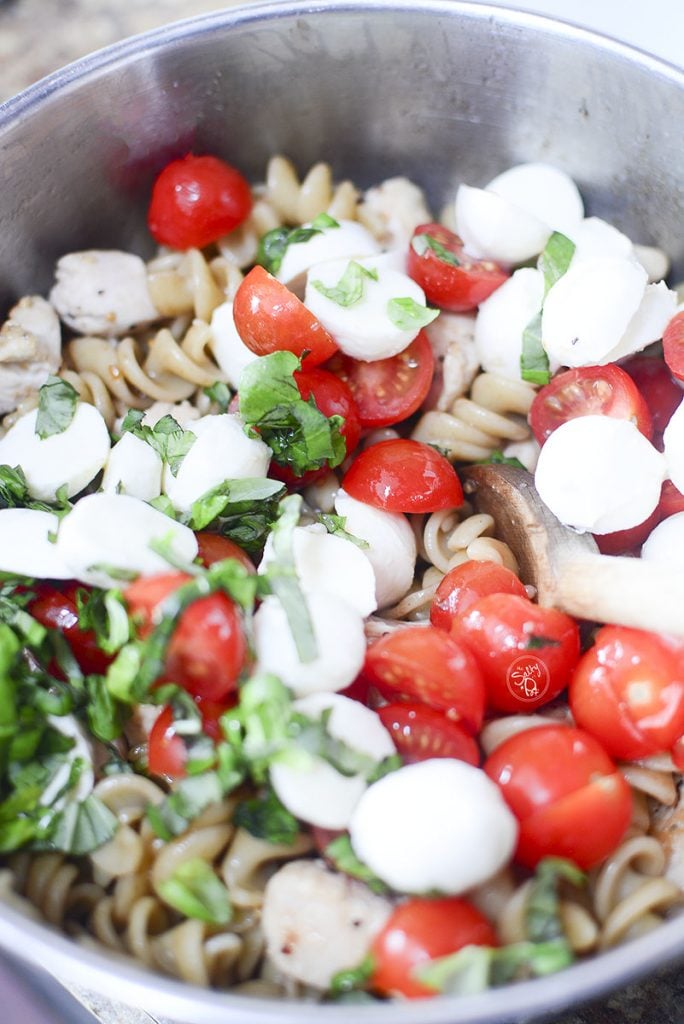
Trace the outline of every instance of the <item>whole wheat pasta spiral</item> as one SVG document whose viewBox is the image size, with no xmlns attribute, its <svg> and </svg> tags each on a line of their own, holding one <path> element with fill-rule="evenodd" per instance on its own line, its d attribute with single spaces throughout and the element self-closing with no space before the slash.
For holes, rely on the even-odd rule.
<svg viewBox="0 0 684 1024">
<path fill-rule="evenodd" d="M 188 314 L 208 323 L 215 308 L 233 298 L 243 276 L 235 261 L 222 254 L 208 260 L 199 249 L 190 249 L 184 252 L 172 251 L 161 253 L 148 264 L 148 289 L 153 302 L 163 317 L 175 317 Z"/>
<path fill-rule="evenodd" d="M 268 878 L 280 866 L 280 862 L 305 855 L 313 849 L 313 841 L 307 833 L 300 833 L 293 844 L 274 844 L 253 836 L 244 829 L 238 828 L 221 864 L 220 872 L 234 906 L 247 909 L 260 907 L 263 902 L 263 891 Z"/>
<path fill-rule="evenodd" d="M 311 167 L 301 181 L 292 162 L 282 155 L 273 156 L 267 166 L 265 186 L 260 194 L 276 212 L 285 224 L 298 225 L 312 220 L 321 213 L 326 212 L 337 219 L 356 220 L 358 193 L 351 181 L 343 181 L 335 186 L 330 165 L 321 161 Z"/>
</svg>

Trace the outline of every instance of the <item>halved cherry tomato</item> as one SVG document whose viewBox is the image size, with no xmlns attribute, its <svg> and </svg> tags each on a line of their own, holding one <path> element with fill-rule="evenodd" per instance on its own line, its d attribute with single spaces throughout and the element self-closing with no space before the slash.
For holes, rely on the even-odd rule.
<svg viewBox="0 0 684 1024">
<path fill-rule="evenodd" d="M 650 413 L 647 404 L 629 374 L 613 363 L 605 366 L 588 366 L 567 370 L 558 374 L 538 392 L 533 401 L 529 414 L 529 423 L 538 442 L 542 444 L 555 429 L 568 420 L 581 416 L 601 414 L 631 420 L 650 441 L 653 432 Z"/>
<path fill-rule="evenodd" d="M 462 720 L 470 732 L 477 732 L 482 724 L 485 705 L 485 689 L 481 673 L 475 660 L 465 647 L 442 631 L 431 627 L 407 627 L 384 636 L 368 648 L 363 673 L 389 700 L 420 701 L 444 712 L 454 721 Z"/>
<path fill-rule="evenodd" d="M 659 516 L 658 522 L 684 510 L 684 494 L 678 490 L 671 480 L 665 480 L 662 487 L 660 499 L 657 508 Z"/>
<path fill-rule="evenodd" d="M 392 425 L 409 417 L 420 407 L 428 393 L 433 377 L 435 362 L 433 351 L 425 331 L 421 331 L 411 344 L 402 352 L 392 357 L 371 362 L 363 362 L 339 353 L 330 362 L 329 369 L 349 385 L 355 400 L 361 425 L 365 427 L 380 427 Z"/>
<path fill-rule="evenodd" d="M 463 643 L 474 656 L 485 681 L 488 706 L 496 710 L 512 712 L 529 711 L 553 700 L 565 687 L 578 660 L 580 651 L 579 629 L 574 619 L 555 609 L 540 606 L 523 597 L 508 593 L 496 593 L 479 599 L 462 615 L 453 620 L 450 635 Z"/>
<path fill-rule="evenodd" d="M 177 779 L 185 777 L 185 765 L 187 761 L 187 750 L 180 736 L 176 734 L 173 724 L 173 713 L 172 708 L 167 706 L 163 708 L 151 729 L 148 742 L 148 768 L 151 773 Z"/>
<path fill-rule="evenodd" d="M 124 594 L 129 613 L 138 621 L 138 633 L 143 637 L 149 634 L 155 624 L 155 611 L 158 605 L 185 583 L 190 581 L 191 577 L 185 573 L 176 571 L 153 576 L 141 577 L 126 587 Z"/>
<path fill-rule="evenodd" d="M 222 715 L 228 710 L 236 705 L 237 701 L 237 694 L 229 694 L 223 701 L 215 701 L 209 700 L 196 696 L 194 699 L 202 717 L 202 726 L 204 733 L 216 742 L 223 738 L 219 722 Z"/>
<path fill-rule="evenodd" d="M 300 357 L 308 353 L 301 364 L 307 370 L 329 359 L 337 350 L 337 344 L 318 320 L 296 296 L 262 267 L 256 266 L 247 275 L 241 283 L 234 298 L 233 315 L 236 328 L 244 344 L 257 355 L 265 355 L 277 351 L 289 351 Z"/>
<path fill-rule="evenodd" d="M 396 907 L 372 944 L 370 954 L 375 965 L 369 985 L 377 992 L 388 996 L 399 994 L 409 998 L 420 998 L 438 994 L 416 978 L 416 969 L 429 961 L 455 952 L 468 945 L 498 946 L 498 942 L 493 927 L 484 915 L 470 903 L 458 897 L 426 898 L 415 897 L 407 900 Z"/>
<path fill-rule="evenodd" d="M 605 626 L 597 632 L 594 646 L 582 656 L 571 680 L 569 691 L 570 707 L 577 724 L 595 737 L 613 757 L 630 760 L 668 751 L 684 732 L 684 666 L 673 650 L 667 647 L 656 634 L 617 626 Z"/>
<path fill-rule="evenodd" d="M 508 278 L 508 273 L 492 260 L 480 260 L 465 254 L 462 239 L 439 223 L 427 223 L 416 228 L 409 247 L 408 262 L 408 273 L 423 289 L 429 302 L 445 310 L 456 312 L 463 312 L 474 309 Z"/>
<path fill-rule="evenodd" d="M 632 815 L 631 789 L 598 741 L 581 729 L 549 725 L 521 732 L 502 743 L 490 756 L 483 768 L 498 785 L 506 801 L 518 820 L 520 828 L 516 859 L 532 869 L 545 856 L 567 857 L 586 870 L 602 861 L 616 849 L 624 835 Z"/>
<path fill-rule="evenodd" d="M 203 565 L 208 568 L 215 563 L 230 558 L 236 559 L 249 573 L 256 573 L 255 566 L 247 553 L 233 541 L 221 535 L 205 531 L 201 531 L 195 534 L 198 544 L 198 556 Z"/>
<path fill-rule="evenodd" d="M 473 604 L 482 597 L 495 593 L 505 593 L 516 594 L 521 597 L 527 597 L 526 589 L 516 575 L 510 570 L 494 562 L 470 560 L 449 570 L 437 588 L 430 610 L 430 620 L 432 625 L 449 632 L 455 617 L 462 614 Z"/>
<path fill-rule="evenodd" d="M 662 435 L 672 415 L 684 397 L 684 391 L 673 379 L 666 364 L 659 357 L 635 355 L 620 364 L 633 380 L 648 406 L 651 415 L 654 435 L 653 444 L 662 451 Z"/>
<path fill-rule="evenodd" d="M 464 498 L 460 481 L 453 467 L 444 456 L 428 445 L 409 439 L 387 440 L 373 445 L 357 456 L 343 480 L 343 487 L 351 496 L 370 505 L 389 511 L 413 513 L 431 512 L 462 506 Z"/>
<path fill-rule="evenodd" d="M 148 228 L 157 242 L 177 249 L 202 248 L 231 231 L 246 219 L 253 207 L 250 185 L 240 172 L 217 157 L 189 155 L 171 162 L 161 171 L 154 184 L 148 212 Z"/>
<path fill-rule="evenodd" d="M 684 312 L 679 312 L 668 323 L 663 334 L 663 357 L 671 373 L 679 380 L 684 380 Z"/>
<path fill-rule="evenodd" d="M 33 617 L 45 627 L 58 630 L 64 635 L 79 666 L 85 674 L 104 674 L 112 660 L 99 646 L 94 632 L 80 628 L 76 595 L 79 588 L 88 593 L 89 588 L 75 583 L 66 582 L 57 589 L 49 584 L 41 584 L 37 589 L 37 596 L 29 605 L 28 610 Z"/>
<path fill-rule="evenodd" d="M 679 512 L 684 511 L 684 496 L 675 486 L 671 480 L 665 480 L 662 486 L 660 500 L 655 510 L 644 522 L 632 528 L 608 534 L 593 536 L 602 554 L 617 555 L 636 552 L 657 525 L 664 519 Z"/>
<path fill-rule="evenodd" d="M 476 767 L 480 764 L 479 750 L 475 741 L 459 722 L 453 721 L 442 712 L 424 704 L 395 703 L 385 705 L 377 709 L 378 716 L 392 737 L 398 752 L 406 764 L 433 758 L 452 758 L 464 761 Z"/>
</svg>

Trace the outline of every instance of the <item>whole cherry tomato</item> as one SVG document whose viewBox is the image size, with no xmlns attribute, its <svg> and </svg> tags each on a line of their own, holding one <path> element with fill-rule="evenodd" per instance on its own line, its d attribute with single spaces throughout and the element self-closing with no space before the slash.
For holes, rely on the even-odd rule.
<svg viewBox="0 0 684 1024">
<path fill-rule="evenodd" d="M 453 467 L 444 456 L 428 445 L 409 439 L 386 440 L 368 447 L 355 458 L 343 481 L 343 489 L 356 499 L 387 511 L 414 513 L 428 512 L 460 507 L 464 501 L 461 483 Z"/>
<path fill-rule="evenodd" d="M 77 594 L 80 589 L 86 598 L 91 589 L 76 583 L 65 582 L 60 584 L 58 589 L 49 584 L 41 584 L 37 589 L 37 596 L 30 604 L 28 609 L 31 615 L 45 627 L 58 630 L 64 635 L 79 666 L 85 674 L 104 674 L 112 660 L 99 646 L 94 632 L 80 628 L 77 600 Z"/>
<path fill-rule="evenodd" d="M 658 357 L 641 355 L 635 355 L 620 364 L 633 380 L 644 399 L 651 415 L 654 435 L 653 444 L 662 451 L 662 435 L 672 415 L 684 397 L 684 391 L 673 378 L 665 362 Z"/>
<path fill-rule="evenodd" d="M 408 273 L 424 290 L 428 302 L 448 311 L 462 312 L 474 309 L 508 279 L 508 273 L 492 260 L 480 260 L 465 253 L 462 240 L 458 236 L 439 223 L 427 223 L 416 228 L 409 247 L 408 262 Z"/>
<path fill-rule="evenodd" d="M 236 559 L 249 573 L 256 573 L 255 566 L 247 553 L 233 541 L 221 535 L 205 531 L 201 531 L 196 534 L 198 545 L 198 556 L 203 565 L 208 568 L 215 563 L 230 558 Z"/>
</svg>

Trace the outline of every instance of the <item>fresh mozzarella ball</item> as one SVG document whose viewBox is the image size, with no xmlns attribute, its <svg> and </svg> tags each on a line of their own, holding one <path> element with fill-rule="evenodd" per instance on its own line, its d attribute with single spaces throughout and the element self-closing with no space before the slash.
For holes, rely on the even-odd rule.
<svg viewBox="0 0 684 1024">
<path fill-rule="evenodd" d="M 591 217 L 583 220 L 576 226 L 569 236 L 575 245 L 575 251 L 572 258 L 571 267 L 589 259 L 604 258 L 614 258 L 631 259 L 634 254 L 634 246 L 629 238 L 609 223 L 597 217 Z"/>
<path fill-rule="evenodd" d="M 22 467 L 31 496 L 46 501 L 55 500 L 58 489 L 66 484 L 68 497 L 75 495 L 91 482 L 105 464 L 110 453 L 110 438 L 104 419 L 94 406 L 79 402 L 72 420 L 65 430 L 42 439 L 35 432 L 38 410 L 33 410 L 20 418 L 0 441 L 0 464 Z"/>
<path fill-rule="evenodd" d="M 348 540 L 328 533 L 323 525 L 315 524 L 304 527 L 296 527 L 293 532 L 293 545 L 296 571 L 303 591 L 323 591 L 344 600 L 365 617 L 376 609 L 375 588 L 375 579 L 372 567 L 362 548 Z M 262 574 L 274 560 L 272 533 L 267 540 L 259 570 Z"/>
<path fill-rule="evenodd" d="M 409 590 L 413 582 L 417 555 L 415 536 L 405 515 L 378 509 L 357 500 L 340 489 L 335 498 L 335 511 L 346 520 L 345 528 L 348 532 L 366 541 L 369 546 L 361 550 L 372 566 L 375 576 L 375 594 L 378 607 L 382 609 L 399 601 Z"/>
<path fill-rule="evenodd" d="M 266 476 L 271 456 L 270 449 L 260 440 L 247 437 L 239 416 L 229 414 L 206 416 L 190 425 L 190 429 L 197 437 L 174 476 L 169 466 L 165 465 L 163 477 L 163 488 L 175 508 L 181 511 L 189 511 L 195 501 L 211 489 L 226 480 Z"/>
<path fill-rule="evenodd" d="M 324 759 L 316 755 L 306 764 L 289 764 L 287 760 L 273 763 L 270 770 L 271 783 L 281 802 L 298 818 L 324 828 L 347 828 L 352 813 L 367 785 L 364 775 L 344 776 Z M 312 719 L 319 719 L 327 709 L 331 712 L 326 728 L 331 736 L 379 763 L 396 752 L 395 747 L 388 733 L 375 713 L 358 702 L 334 693 L 314 693 L 293 703 L 294 710 Z"/>
<path fill-rule="evenodd" d="M 661 563 L 671 569 L 673 573 L 684 571 L 684 512 L 679 512 L 663 520 L 656 526 L 642 546 L 641 557 L 646 560 Z"/>
<path fill-rule="evenodd" d="M 56 268 L 56 282 L 50 294 L 50 301 L 64 322 L 79 334 L 101 336 L 123 336 L 133 328 L 159 319 L 159 314 L 152 302 L 148 291 L 146 265 L 139 256 L 119 251 L 91 250 L 67 254 L 58 261 Z"/>
<path fill-rule="evenodd" d="M 408 247 L 398 248 L 382 252 L 378 255 L 365 257 L 363 261 L 364 266 L 370 269 L 376 269 L 380 272 L 390 269 L 405 275 L 408 274 Z M 440 322 L 437 319 L 434 323 Z"/>
<path fill-rule="evenodd" d="M 677 488 L 684 493 L 684 399 L 673 414 L 663 434 L 664 452 L 669 477 Z"/>
<path fill-rule="evenodd" d="M 634 244 L 634 256 L 647 272 L 649 281 L 653 283 L 661 281 L 667 276 L 670 268 L 670 261 L 668 256 L 660 248 L 649 246 Z"/>
<path fill-rule="evenodd" d="M 639 306 L 617 346 L 604 358 L 603 362 L 614 362 L 641 350 L 653 342 L 661 338 L 668 322 L 676 314 L 676 293 L 668 288 L 663 281 L 656 284 L 647 284 Z"/>
<path fill-rule="evenodd" d="M 336 286 L 347 270 L 350 260 L 328 262 L 314 266 L 308 272 L 304 303 L 330 333 L 345 354 L 364 361 L 374 361 L 393 356 L 406 349 L 419 333 L 419 328 L 402 329 L 394 324 L 388 313 L 388 301 L 397 298 L 410 298 L 420 306 L 426 306 L 424 291 L 408 276 L 392 269 L 379 269 L 377 281 L 369 277 L 363 277 L 363 294 L 359 300 L 348 306 L 342 306 L 319 291 L 315 286 L 318 281 L 328 288 Z M 366 260 L 357 260 L 362 267 L 367 268 Z"/>
<path fill-rule="evenodd" d="M 211 350 L 218 365 L 233 389 L 237 389 L 241 373 L 245 367 L 259 357 L 246 346 L 240 337 L 235 326 L 233 315 L 233 302 L 225 302 L 217 307 L 213 312 L 210 325 L 212 340 L 210 344 Z"/>
<path fill-rule="evenodd" d="M 584 216 L 583 204 L 579 191 L 571 178 L 563 171 L 545 163 L 526 163 L 509 169 L 496 177 L 486 186 L 487 191 L 493 192 L 510 203 L 548 225 L 552 230 L 570 235 Z"/>
<path fill-rule="evenodd" d="M 393 888 L 406 893 L 442 892 L 455 895 L 464 892 L 491 877 L 511 859 L 517 838 L 517 825 L 498 788 L 481 770 L 460 761 L 448 759 L 431 759 L 406 766 L 383 777 L 366 790 L 353 813 L 350 825 L 350 838 L 355 853 L 375 874 Z"/>
<path fill-rule="evenodd" d="M 303 287 L 306 273 L 313 266 L 331 260 L 345 260 L 368 256 L 380 252 L 380 247 L 377 241 L 365 227 L 356 221 L 347 221 L 341 220 L 338 227 L 328 227 L 313 235 L 308 241 L 291 243 L 287 247 L 279 269 L 274 276 L 295 292 Z M 308 222 L 303 228 L 312 227 Z"/>
<path fill-rule="evenodd" d="M 57 543 L 58 553 L 70 569 L 72 577 L 93 585 L 103 587 L 119 586 L 121 581 L 117 577 L 117 570 L 135 573 L 146 576 L 170 571 L 168 562 L 150 547 L 152 541 L 168 542 L 172 553 L 180 561 L 190 562 L 196 557 L 198 548 L 195 535 L 188 527 L 176 522 L 137 498 L 121 494 L 99 493 L 83 497 L 60 523 Z"/>
<path fill-rule="evenodd" d="M 50 715 L 47 720 L 51 726 L 63 735 L 74 741 L 74 745 L 67 753 L 67 759 L 54 775 L 40 797 L 40 804 L 58 809 L 68 803 L 83 801 L 92 791 L 94 784 L 93 753 L 92 745 L 74 715 L 56 716 Z M 72 767 L 76 759 L 80 759 L 82 766 L 76 786 L 68 791 L 56 800 L 57 795 L 68 783 Z"/>
<path fill-rule="evenodd" d="M 460 185 L 456 194 L 455 209 L 457 232 L 463 241 L 466 250 L 472 257 L 489 259 L 508 265 L 522 263 L 541 253 L 551 233 L 550 227 L 537 217 L 516 206 L 506 199 L 489 190 Z"/>
<path fill-rule="evenodd" d="M 486 371 L 514 380 L 521 380 L 520 363 L 524 330 L 541 309 L 544 291 L 543 275 L 538 269 L 524 268 L 518 270 L 481 305 L 475 324 L 475 344 L 481 366 Z"/>
<path fill-rule="evenodd" d="M 270 596 L 263 601 L 254 618 L 254 640 L 259 670 L 275 674 L 298 696 L 320 691 L 338 691 L 350 684 L 361 669 L 365 655 L 365 638 L 363 617 L 346 602 L 328 593 L 318 591 L 307 594 L 307 604 L 318 652 L 312 661 L 302 662 L 297 651 L 284 608 L 276 597 Z"/>
<path fill-rule="evenodd" d="M 102 482 L 102 490 L 106 492 L 121 492 L 145 501 L 150 501 L 161 494 L 162 461 L 159 455 L 150 445 L 130 432 L 126 432 L 112 448 L 106 465 Z"/>
<path fill-rule="evenodd" d="M 542 447 L 535 474 L 535 484 L 543 501 L 562 523 L 578 531 L 604 534 L 636 526 L 648 518 L 658 504 L 662 482 L 665 475 L 665 459 L 629 420 L 597 415 L 569 419 L 555 430 Z"/>
<path fill-rule="evenodd" d="M 50 540 L 50 535 L 56 537 L 59 525 L 58 517 L 48 512 L 30 509 L 0 509 L 0 571 L 47 579 L 67 579 L 72 577 L 71 569 L 62 556 L 55 542 Z"/>
</svg>

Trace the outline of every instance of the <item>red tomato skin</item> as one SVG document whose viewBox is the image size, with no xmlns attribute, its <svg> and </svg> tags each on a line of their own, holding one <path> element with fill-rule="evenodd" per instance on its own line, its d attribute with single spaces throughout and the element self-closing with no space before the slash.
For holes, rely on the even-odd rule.
<svg viewBox="0 0 684 1024">
<path fill-rule="evenodd" d="M 411 344 L 402 352 L 392 357 L 371 362 L 364 362 L 340 353 L 333 357 L 328 368 L 348 385 L 354 397 L 360 421 L 362 427 L 375 428 L 390 426 L 406 419 L 420 408 L 430 389 L 435 368 L 435 359 L 432 347 L 425 332 L 421 331 Z"/>
<path fill-rule="evenodd" d="M 647 404 L 628 373 L 614 363 L 603 366 L 588 366 L 567 370 L 555 375 L 550 383 L 541 388 L 533 400 L 528 419 L 536 439 L 542 445 L 554 430 L 567 420 L 585 415 L 600 414 L 631 420 L 650 441 L 653 435 L 651 416 Z"/>
<path fill-rule="evenodd" d="M 157 242 L 177 249 L 202 248 L 231 231 L 246 219 L 252 209 L 252 198 L 249 183 L 236 169 L 214 156 L 196 156 L 189 154 L 182 158 L 171 162 L 161 171 L 154 184 L 148 212 L 148 228 Z"/>
<path fill-rule="evenodd" d="M 238 545 L 228 538 L 206 531 L 196 532 L 196 537 L 198 544 L 198 556 L 203 566 L 207 568 L 217 562 L 232 558 L 239 562 L 248 573 L 254 574 L 256 569 L 249 555 Z"/>
<path fill-rule="evenodd" d="M 631 820 L 632 810 L 631 790 L 600 743 L 591 735 L 580 729 L 552 725 L 527 730 L 510 738 L 495 749 L 484 764 L 485 773 L 498 785 L 520 826 L 516 859 L 532 869 L 545 856 L 568 857 L 585 870 L 601 862 L 618 846 Z"/>
<path fill-rule="evenodd" d="M 655 510 L 643 523 L 628 529 L 604 535 L 595 535 L 594 538 L 601 553 L 610 555 L 635 554 L 656 526 L 664 519 L 679 512 L 684 511 L 684 496 L 675 486 L 671 480 L 665 480 L 662 486 L 660 500 Z"/>
<path fill-rule="evenodd" d="M 423 288 L 429 303 L 451 312 L 465 312 L 474 309 L 507 280 L 509 274 L 491 260 L 478 260 L 465 254 L 462 239 L 439 223 L 429 223 L 416 227 L 408 252 L 408 275 Z M 420 235 L 429 235 L 457 258 L 459 265 L 455 266 L 442 258 L 428 246 L 421 255 L 414 249 L 414 239 Z"/>
<path fill-rule="evenodd" d="M 657 521 L 661 521 L 666 518 L 679 512 L 684 511 L 684 495 L 676 487 L 671 480 L 665 480 L 662 487 L 660 499 L 657 509 L 659 517 Z"/>
<path fill-rule="evenodd" d="M 226 594 L 216 593 L 195 601 L 184 610 L 169 643 L 165 664 L 166 675 L 194 696 L 213 701 L 221 701 L 236 690 L 238 678 L 246 660 L 247 646 L 239 613 L 234 603 Z"/>
<path fill-rule="evenodd" d="M 213 701 L 198 697 L 193 698 L 202 716 L 202 730 L 215 742 L 219 742 L 223 737 L 219 721 L 222 715 L 237 704 L 237 697 L 234 693 L 228 695 L 223 701 Z"/>
<path fill-rule="evenodd" d="M 454 721 L 462 721 L 470 732 L 477 733 L 483 722 L 485 706 L 485 688 L 481 673 L 474 659 L 465 646 L 443 632 L 432 627 L 405 627 L 386 635 L 368 648 L 362 674 L 392 702 L 397 700 L 420 701 L 443 712 Z"/>
<path fill-rule="evenodd" d="M 665 362 L 661 359 L 653 356 L 635 355 L 620 364 L 622 369 L 626 371 L 635 383 L 647 405 L 652 419 L 654 445 L 662 451 L 662 435 L 672 415 L 684 397 L 684 392 L 672 377 Z"/>
<path fill-rule="evenodd" d="M 186 776 L 185 766 L 187 759 L 187 751 L 181 738 L 176 735 L 173 726 L 173 712 L 171 707 L 167 706 L 160 713 L 151 729 L 148 742 L 148 769 L 153 775 L 166 776 L 171 778 L 180 779 Z"/>
<path fill-rule="evenodd" d="M 407 900 L 396 907 L 383 928 L 374 939 L 370 951 L 375 965 L 370 983 L 371 988 L 378 993 L 389 996 L 397 994 L 410 998 L 419 998 L 438 995 L 436 991 L 421 983 L 415 976 L 415 969 L 430 960 L 445 956 L 469 945 L 497 946 L 498 942 L 493 927 L 484 915 L 466 900 L 456 897 L 448 897 L 435 899 L 415 897 Z"/>
<path fill-rule="evenodd" d="M 510 570 L 494 562 L 470 560 L 449 570 L 437 588 L 430 610 L 430 622 L 436 627 L 449 632 L 455 618 L 463 613 L 480 598 L 495 593 L 510 593 L 526 598 L 527 594 L 524 586 L 516 575 Z"/>
<path fill-rule="evenodd" d="M 447 717 L 444 713 L 424 704 L 414 703 L 393 703 L 377 708 L 378 716 L 392 738 L 399 754 L 405 763 L 414 763 L 433 758 L 451 758 L 463 761 L 476 767 L 481 763 L 478 745 L 461 724 Z"/>
<path fill-rule="evenodd" d="M 266 355 L 276 351 L 289 351 L 302 358 L 302 367 L 307 370 L 329 359 L 337 350 L 337 344 L 318 320 L 291 291 L 259 265 L 249 272 L 241 283 L 234 298 L 233 315 L 236 328 L 244 344 L 257 355 Z"/>
<path fill-rule="evenodd" d="M 679 380 L 684 381 L 684 312 L 678 312 L 670 321 L 663 332 L 663 357 L 672 375 Z"/>
<path fill-rule="evenodd" d="M 517 594 L 495 593 L 476 600 L 464 614 L 454 618 L 450 635 L 465 644 L 473 655 L 482 673 L 486 685 L 488 707 L 497 711 L 508 712 L 530 711 L 551 701 L 564 689 L 579 658 L 580 648 L 579 628 L 574 619 L 555 609 L 542 607 Z M 546 638 L 550 643 L 537 645 Z"/>
<path fill-rule="evenodd" d="M 94 632 L 82 629 L 78 623 L 78 611 L 76 601 L 76 593 L 78 589 L 88 590 L 89 588 L 65 582 L 57 589 L 48 584 L 41 584 L 37 590 L 37 596 L 30 604 L 28 610 L 32 616 L 46 628 L 57 629 L 64 635 L 79 666 L 85 674 L 104 674 L 113 659 L 100 649 Z"/>
<path fill-rule="evenodd" d="M 569 689 L 569 703 L 576 723 L 595 737 L 614 758 L 633 760 L 666 751 L 672 747 L 684 732 L 684 674 L 680 658 L 655 634 L 623 627 L 608 626 L 598 630 L 594 646 L 583 655 L 576 668 Z"/>
<path fill-rule="evenodd" d="M 178 571 L 174 571 L 149 577 L 142 577 L 127 586 L 124 592 L 124 596 L 130 615 L 136 618 L 139 624 L 138 633 L 143 638 L 150 633 L 154 626 L 155 612 L 158 605 L 162 602 L 172 593 L 191 580 L 189 575 Z"/>
<path fill-rule="evenodd" d="M 343 489 L 358 500 L 387 511 L 411 513 L 431 512 L 462 506 L 464 498 L 461 483 L 453 467 L 446 458 L 425 443 L 407 439 L 385 441 L 372 445 L 357 456 L 343 479 Z"/>
</svg>

